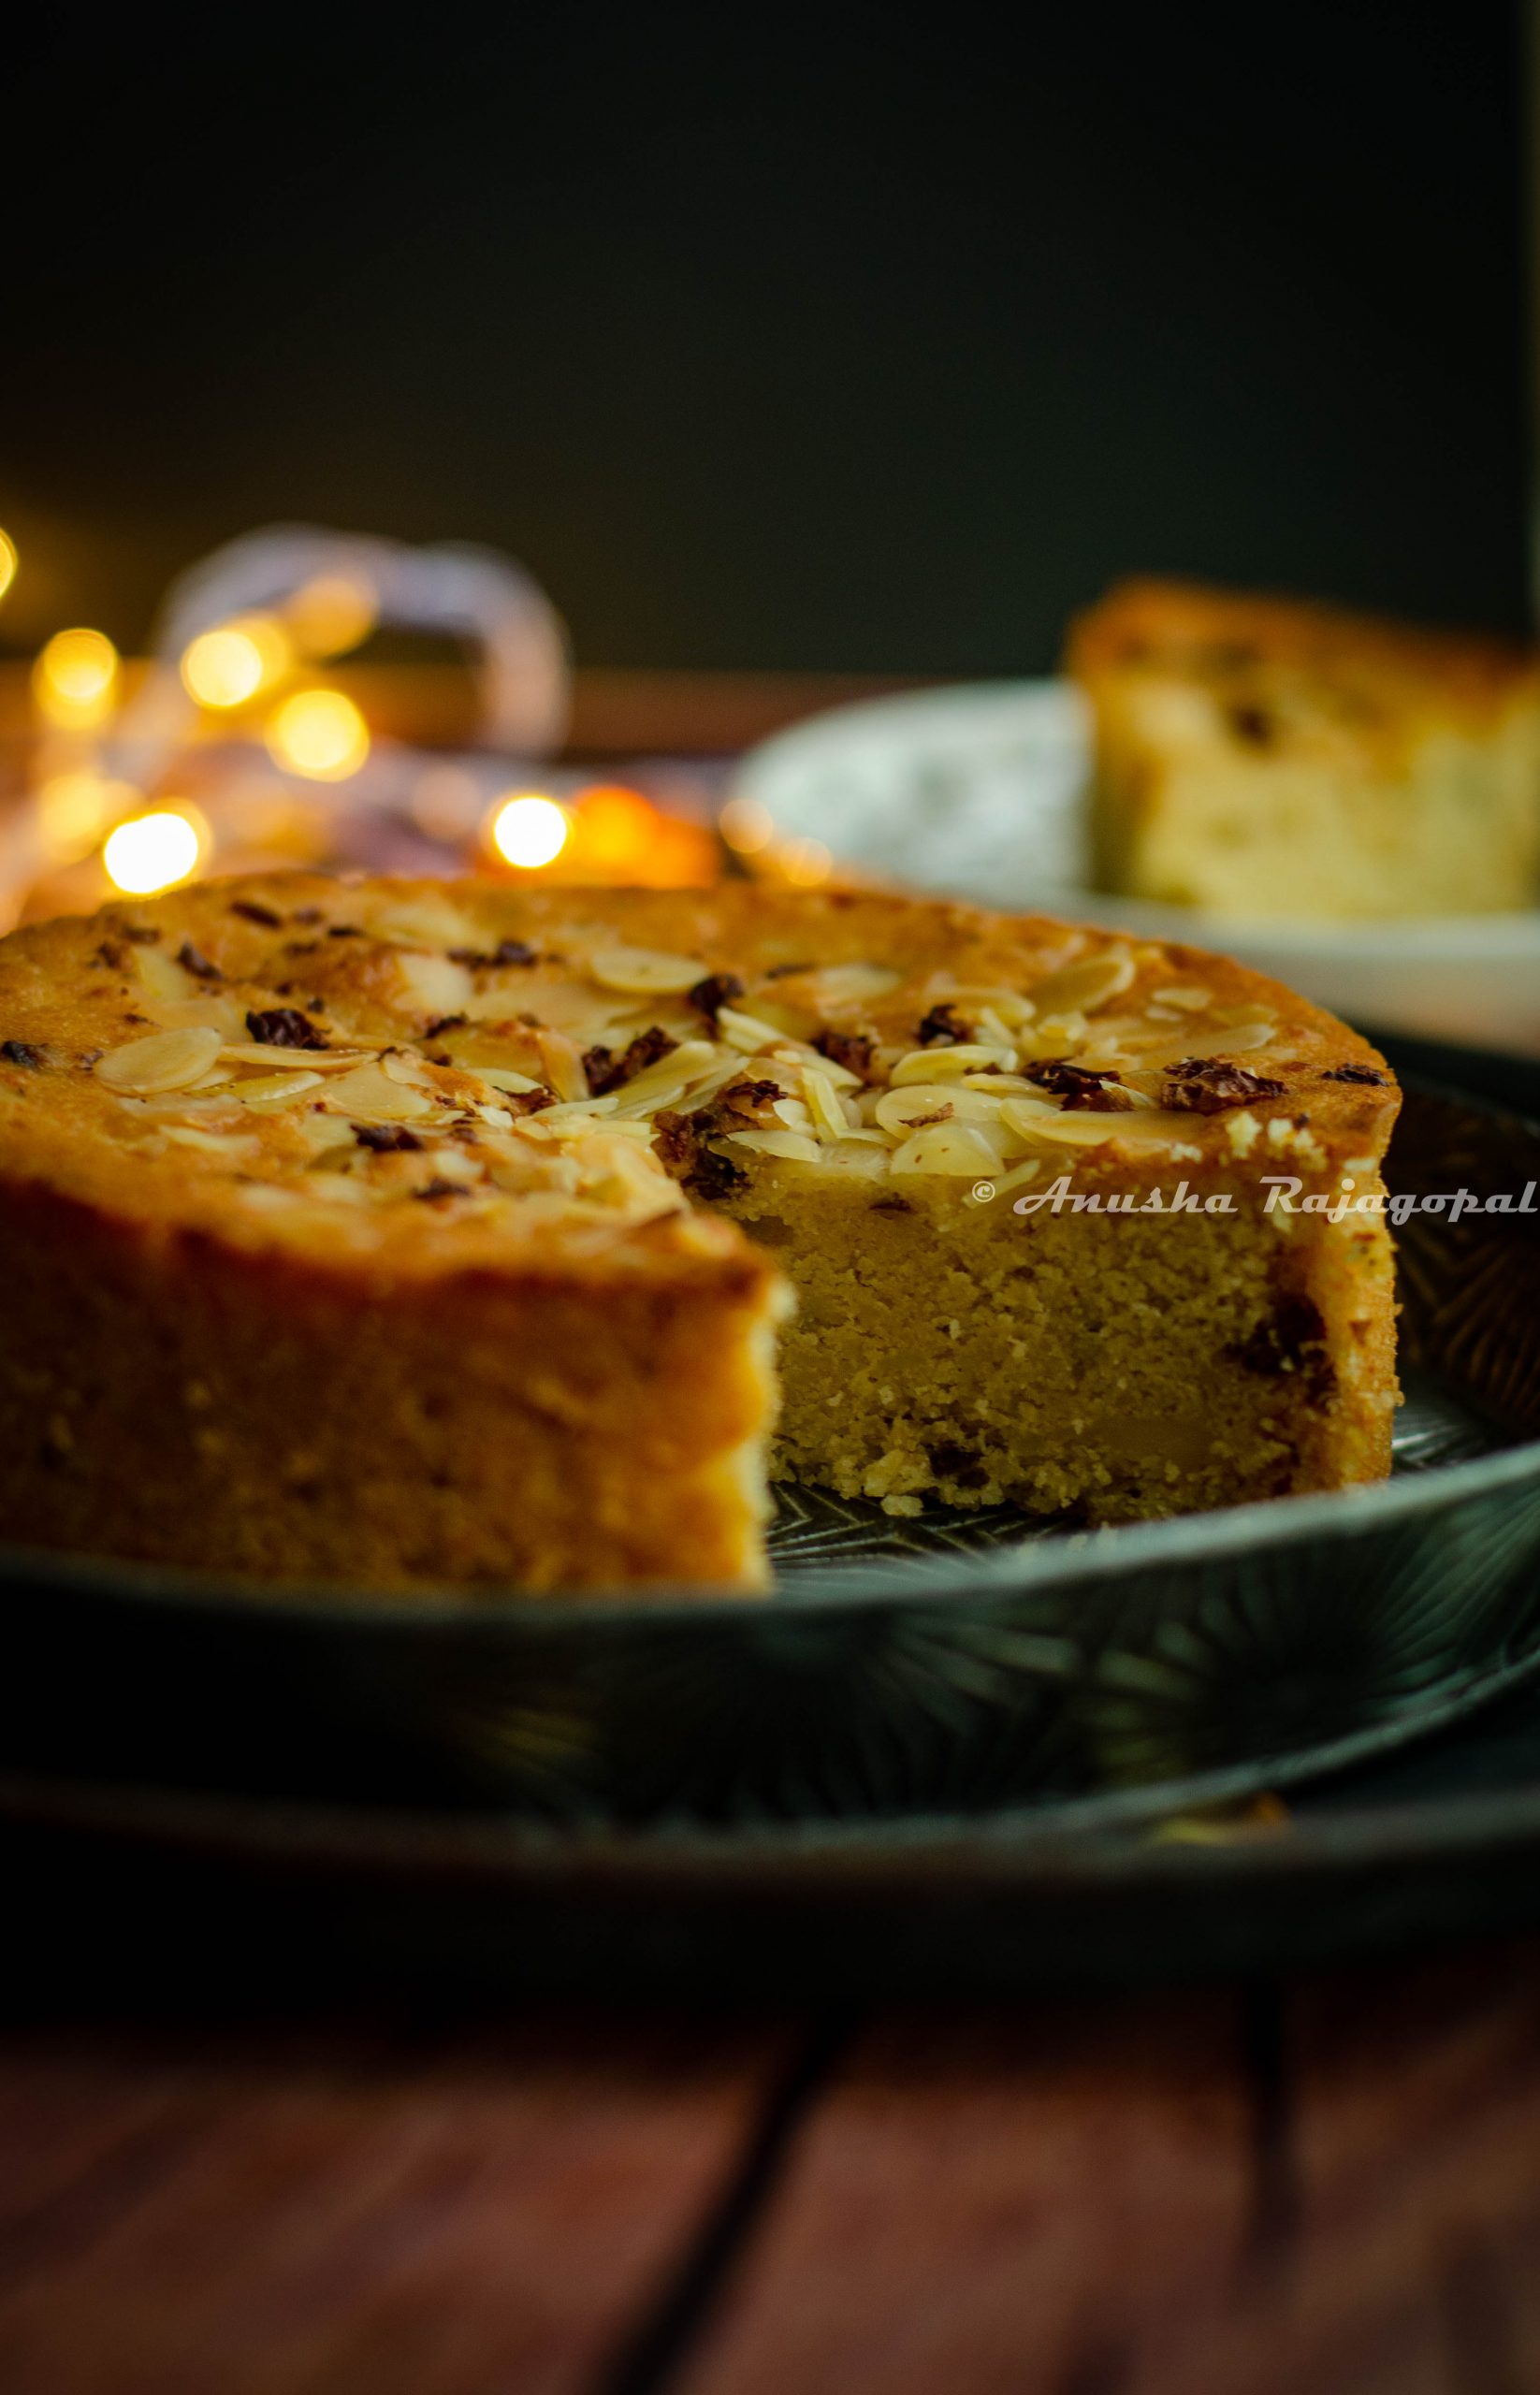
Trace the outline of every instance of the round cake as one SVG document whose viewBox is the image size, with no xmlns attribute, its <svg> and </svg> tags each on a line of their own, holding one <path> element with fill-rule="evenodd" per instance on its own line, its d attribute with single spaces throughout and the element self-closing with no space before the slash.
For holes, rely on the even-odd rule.
<svg viewBox="0 0 1540 2395">
<path fill-rule="evenodd" d="M 541 1591 L 763 1587 L 769 1482 L 790 1476 L 900 1514 L 987 1504 L 1097 1524 L 1368 1481 L 1387 1471 L 1394 1386 L 1392 1271 L 1380 1169 L 1399 1097 L 1382 1058 L 1319 1009 L 1232 963 L 1166 944 L 900 897 L 841 892 L 623 892 L 277 876 L 214 883 L 21 930 L 0 943 L 0 1222 L 13 1271 L 0 1338 L 0 1536 L 292 1583 Z"/>
</svg>

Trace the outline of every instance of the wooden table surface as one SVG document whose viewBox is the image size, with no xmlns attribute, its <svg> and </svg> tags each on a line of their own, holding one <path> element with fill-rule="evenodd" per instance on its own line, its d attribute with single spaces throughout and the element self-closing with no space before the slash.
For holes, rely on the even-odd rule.
<svg viewBox="0 0 1540 2395">
<path fill-rule="evenodd" d="M 381 2010 L 266 2019 L 115 2007 L 109 1983 L 82 1985 L 66 2019 L 11 2011 L 0 2030 L 0 2381 L 5 2395 L 1517 2395 L 1540 2386 L 1540 1940 L 1318 1979 L 998 2010 L 770 2017 L 607 2010 Z M 579 677 L 578 751 L 723 750 L 864 686 L 789 676 Z M 454 737 L 465 694 L 452 678 L 395 678 L 365 700 L 408 735 Z M 16 673 L 0 675 L 0 731 L 20 729 Z"/>
<path fill-rule="evenodd" d="M 1540 2384 L 1540 1944 L 1329 1980 L 989 2011 L 751 2020 L 601 2012 L 399 2015 L 294 2023 L 13 2023 L 0 2041 L 0 2386 L 23 2395 L 1517 2395 Z"/>
</svg>

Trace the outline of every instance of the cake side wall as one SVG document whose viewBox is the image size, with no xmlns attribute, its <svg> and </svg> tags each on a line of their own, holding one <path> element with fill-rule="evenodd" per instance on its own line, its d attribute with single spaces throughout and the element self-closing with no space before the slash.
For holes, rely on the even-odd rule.
<svg viewBox="0 0 1540 2395">
<path fill-rule="evenodd" d="M 775 1284 L 741 1265 L 672 1289 L 651 1280 L 563 1287 L 478 1270 L 412 1284 L 312 1266 L 292 1253 L 236 1251 L 209 1234 L 127 1223 L 34 1184 L 0 1182 L 0 1241 L 11 1283 L 0 1325 L 0 1537 L 276 1579 L 390 1588 L 463 1583 L 566 1591 L 653 1581 L 751 1586 L 763 1578 L 754 1450 L 772 1410 L 763 1352 Z"/>
</svg>

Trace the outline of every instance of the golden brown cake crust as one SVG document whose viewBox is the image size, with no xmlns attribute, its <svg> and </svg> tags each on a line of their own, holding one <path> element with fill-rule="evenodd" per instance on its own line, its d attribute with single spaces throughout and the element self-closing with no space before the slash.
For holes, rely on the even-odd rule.
<svg viewBox="0 0 1540 2395">
<path fill-rule="evenodd" d="M 1180 672 L 1221 688 L 1272 675 L 1303 677 L 1324 691 L 1337 690 L 1394 725 L 1454 719 L 1479 727 L 1496 719 L 1512 703 L 1517 688 L 1533 686 L 1537 671 L 1533 648 L 1497 637 L 1423 629 L 1313 601 L 1221 589 L 1174 579 L 1136 576 L 1120 584 L 1072 623 L 1065 660 L 1075 677 L 1091 684 L 1106 674 L 1144 668 Z"/>
<path fill-rule="evenodd" d="M 1268 1168 L 1324 1191 L 1349 1168 L 1373 1185 L 1398 1097 L 1383 1059 L 1327 1014 L 1240 965 L 1189 949 L 940 904 L 850 892 L 619 892 L 273 877 L 219 883 L 23 930 L 0 943 L 0 1233 L 22 1271 L 0 1339 L 0 1527 L 9 1536 L 261 1575 L 406 1587 L 450 1581 L 558 1590 L 671 1581 L 749 1585 L 762 1574 L 763 1444 L 775 1410 L 768 1340 L 789 1299 L 774 1257 L 711 1205 L 774 1213 L 774 1192 L 837 1178 L 846 1200 L 933 1219 L 987 1182 L 948 1146 L 978 1137 L 1001 1183 L 995 1256 L 1013 1236 L 1010 1186 L 1070 1163 L 1087 1185 L 1144 1186 L 1177 1168 L 1201 1189 L 1239 1183 L 1253 1212 Z M 1376 1248 L 1296 1240 L 1289 1271 L 1314 1309 L 1310 1343 L 1354 1358 L 1328 1406 L 1305 1403 L 1303 1379 L 1268 1387 L 1271 1479 L 1118 1480 L 1102 1468 L 1087 1500 L 1108 1518 L 1279 1488 L 1337 1485 L 1386 1470 L 1394 1374 L 1384 1228 Z M 952 1094 L 911 1122 L 882 1125 L 884 1101 L 949 1075 Z M 969 1490 L 938 1467 L 927 1482 L 965 1503 Z"/>
</svg>

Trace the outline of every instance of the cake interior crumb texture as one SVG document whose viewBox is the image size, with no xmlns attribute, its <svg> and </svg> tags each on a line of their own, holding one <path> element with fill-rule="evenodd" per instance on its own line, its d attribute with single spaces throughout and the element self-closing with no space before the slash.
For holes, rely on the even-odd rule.
<svg viewBox="0 0 1540 2395">
<path fill-rule="evenodd" d="M 1201 951 L 894 896 L 749 888 L 639 893 L 264 877 L 24 929 L 0 943 L 0 1232 L 12 1270 L 0 1331 L 0 1535 L 290 1584 L 561 1593 L 660 1587 L 763 1589 L 770 1480 L 792 1479 L 875 1501 L 890 1515 L 1010 1503 L 1030 1516 L 1106 1524 L 1372 1481 L 1388 1471 L 1395 1391 L 1393 1274 L 1380 1170 L 1399 1096 L 1385 1063 L 1358 1037 L 1280 985 Z"/>
</svg>

